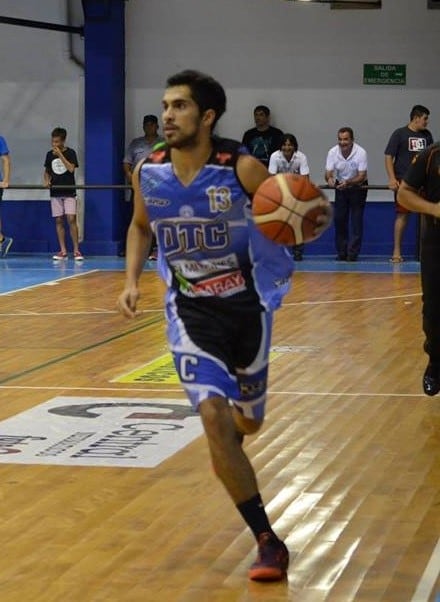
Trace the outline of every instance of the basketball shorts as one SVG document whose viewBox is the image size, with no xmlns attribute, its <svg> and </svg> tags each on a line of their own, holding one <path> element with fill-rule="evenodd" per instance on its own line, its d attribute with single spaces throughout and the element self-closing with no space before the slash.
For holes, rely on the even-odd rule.
<svg viewBox="0 0 440 602">
<path fill-rule="evenodd" d="M 77 205 L 75 197 L 51 197 L 51 207 L 52 217 L 59 217 L 65 215 L 76 215 L 76 209 Z"/>
<path fill-rule="evenodd" d="M 242 310 L 231 309 L 208 299 L 185 300 L 181 303 L 179 298 L 178 306 L 171 304 L 167 306 L 168 328 L 168 339 L 176 370 L 183 387 L 194 409 L 197 410 L 200 402 L 213 397 L 225 397 L 246 417 L 260 422 L 264 418 L 267 388 L 269 352 L 271 339 L 273 316 L 271 312 Z"/>
</svg>

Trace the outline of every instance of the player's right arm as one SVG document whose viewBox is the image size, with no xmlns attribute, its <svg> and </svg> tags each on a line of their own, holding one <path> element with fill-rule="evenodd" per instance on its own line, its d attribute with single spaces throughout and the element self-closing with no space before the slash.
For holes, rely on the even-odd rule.
<svg viewBox="0 0 440 602">
<path fill-rule="evenodd" d="M 133 173 L 132 183 L 134 195 L 134 203 L 133 216 L 127 234 L 126 257 L 126 279 L 124 289 L 118 299 L 118 307 L 120 312 L 124 315 L 131 318 L 135 317 L 137 302 L 139 298 L 138 284 L 152 239 L 152 232 L 139 183 L 140 171 L 143 161 L 140 161 L 136 167 Z"/>
</svg>

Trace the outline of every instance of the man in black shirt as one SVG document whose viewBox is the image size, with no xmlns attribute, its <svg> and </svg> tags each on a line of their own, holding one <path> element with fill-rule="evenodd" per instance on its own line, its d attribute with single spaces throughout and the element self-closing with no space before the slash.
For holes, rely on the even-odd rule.
<svg viewBox="0 0 440 602">
<path fill-rule="evenodd" d="M 429 361 L 423 376 L 423 388 L 425 393 L 430 396 L 436 395 L 440 390 L 440 230 L 440 143 L 436 142 L 414 158 L 401 183 L 398 193 L 398 202 L 409 210 L 422 214 L 421 225 L 421 251 L 420 255 L 423 313 L 423 328 L 425 336 L 424 350 L 429 355 Z"/>
<path fill-rule="evenodd" d="M 283 133 L 281 130 L 270 125 L 270 109 L 264 105 L 260 105 L 254 108 L 254 118 L 256 127 L 250 129 L 245 132 L 243 136 L 242 142 L 248 149 L 250 153 L 267 167 L 268 167 L 270 157 L 272 153 L 280 149 L 282 141 Z"/>
<path fill-rule="evenodd" d="M 405 126 L 394 131 L 389 140 L 385 150 L 385 167 L 389 180 L 388 187 L 394 191 L 396 216 L 394 226 L 394 244 L 391 262 L 396 263 L 403 261 L 401 246 L 404 232 L 407 224 L 409 211 L 397 201 L 397 193 L 400 183 L 414 156 L 433 143 L 433 138 L 427 127 L 430 111 L 424 105 L 415 105 L 410 112 L 410 122 Z"/>
</svg>

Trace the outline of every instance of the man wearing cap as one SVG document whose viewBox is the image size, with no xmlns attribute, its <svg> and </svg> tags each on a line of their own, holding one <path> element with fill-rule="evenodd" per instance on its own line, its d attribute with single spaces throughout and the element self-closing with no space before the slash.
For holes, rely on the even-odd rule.
<svg viewBox="0 0 440 602">
<path fill-rule="evenodd" d="M 132 173 L 138 162 L 149 155 L 157 143 L 163 141 L 163 137 L 158 135 L 158 118 L 154 115 L 150 114 L 143 117 L 143 124 L 144 136 L 134 138 L 129 144 L 123 159 L 123 168 L 128 183 L 131 184 Z M 121 247 L 118 253 L 119 256 L 125 256 L 125 240 L 128 227 L 131 220 L 133 205 L 132 193 L 123 207 L 122 215 L 123 223 L 123 233 Z"/>
<path fill-rule="evenodd" d="M 132 172 L 139 160 L 148 156 L 152 152 L 154 145 L 164 139 L 158 135 L 158 118 L 154 115 L 145 115 L 143 119 L 143 124 L 144 136 L 134 138 L 129 144 L 123 159 L 123 167 L 128 183 L 131 183 Z"/>
</svg>

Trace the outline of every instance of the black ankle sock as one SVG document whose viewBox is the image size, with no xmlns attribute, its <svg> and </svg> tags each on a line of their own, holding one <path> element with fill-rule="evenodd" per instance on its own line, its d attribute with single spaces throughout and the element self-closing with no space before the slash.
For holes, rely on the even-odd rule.
<svg viewBox="0 0 440 602">
<path fill-rule="evenodd" d="M 260 494 L 256 494 L 255 496 L 244 502 L 237 504 L 237 508 L 245 521 L 253 533 L 256 539 L 258 539 L 259 535 L 264 532 L 268 532 L 275 535 L 272 529 L 263 504 Z"/>
</svg>

